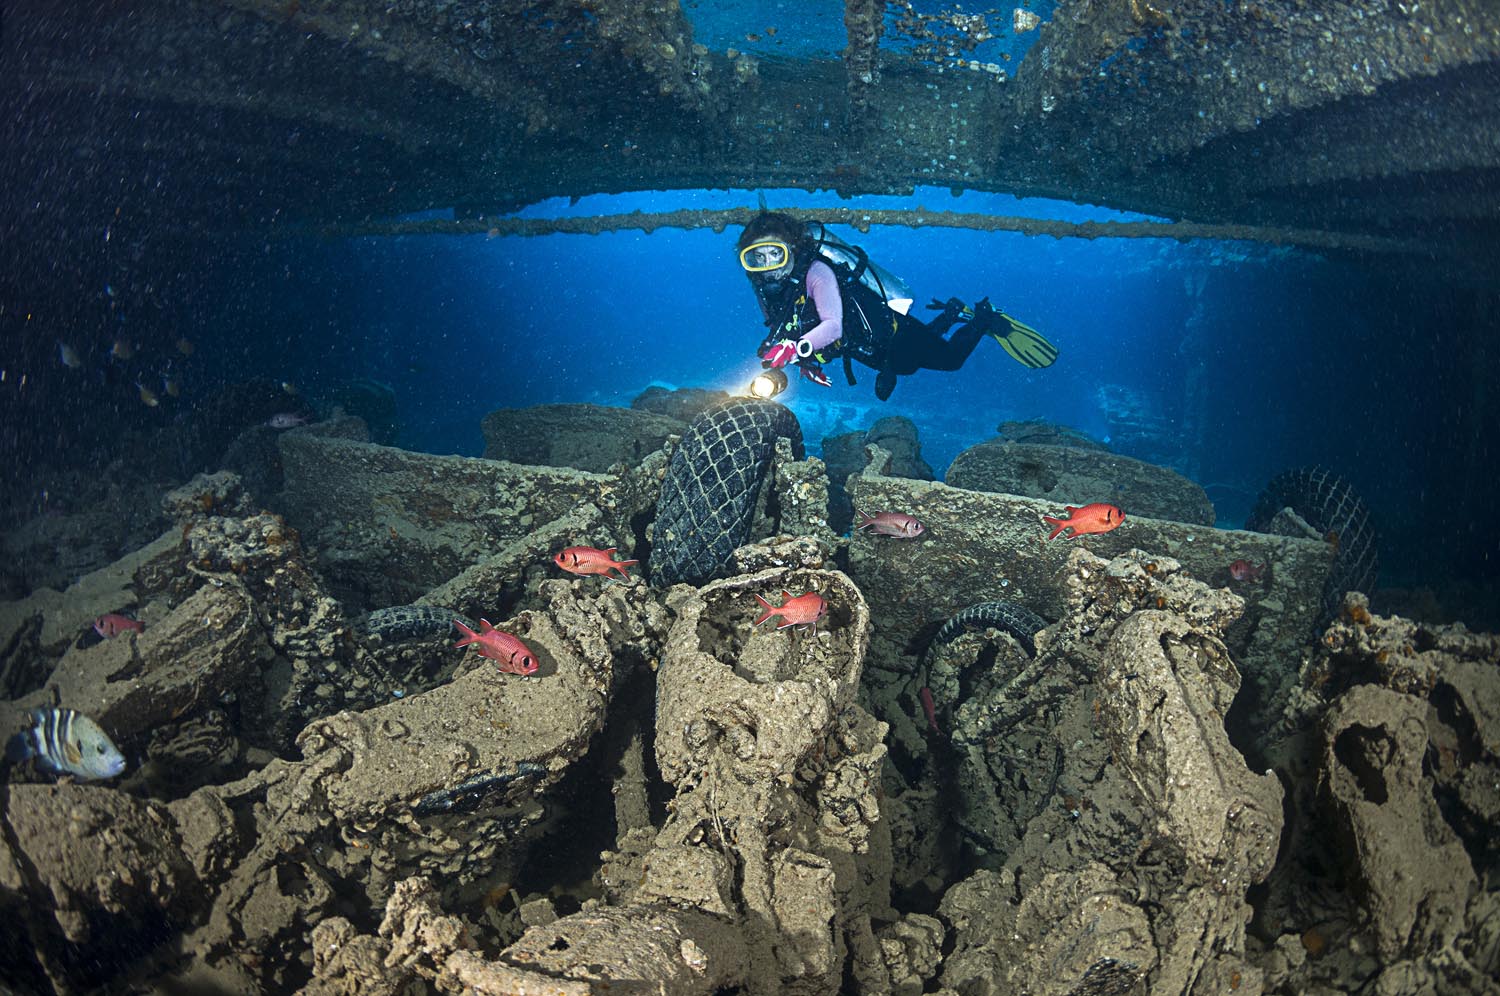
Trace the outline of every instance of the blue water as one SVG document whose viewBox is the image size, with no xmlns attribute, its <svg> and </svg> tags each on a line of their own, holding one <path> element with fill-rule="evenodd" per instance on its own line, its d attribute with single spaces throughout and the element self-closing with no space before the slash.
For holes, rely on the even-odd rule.
<svg viewBox="0 0 1500 996">
<path fill-rule="evenodd" d="M 693 39 L 717 52 L 733 48 L 763 59 L 839 59 L 848 42 L 842 0 L 688 0 L 682 6 L 693 26 Z M 997 36 L 961 52 L 962 57 L 991 63 L 1009 55 L 1013 67 L 1038 38 L 1037 30 L 1017 35 L 1011 30 L 1011 5 L 988 14 L 987 24 Z M 926 39 L 915 38 L 897 29 L 897 6 L 889 6 L 881 46 L 885 52 L 908 54 Z M 963 6 L 935 0 L 921 0 L 911 5 L 916 15 L 931 19 L 936 15 L 965 10 Z M 1051 0 L 1040 0 L 1023 5 L 1044 21 L 1050 19 L 1057 5 Z M 960 37 L 939 22 L 927 21 L 943 40 Z M 969 13 L 976 13 L 985 8 L 969 7 Z"/>
<path fill-rule="evenodd" d="M 905 414 L 919 426 L 925 457 L 940 474 L 961 448 L 992 437 L 1005 420 L 1044 419 L 1077 427 L 1127 453 L 1173 466 L 1211 488 L 1223 526 L 1240 526 L 1260 486 L 1281 469 L 1315 462 L 1345 475 L 1363 495 L 1387 534 L 1387 582 L 1430 569 L 1435 542 L 1452 568 L 1488 574 L 1499 560 L 1495 527 L 1475 511 L 1452 511 L 1477 496 L 1454 469 L 1495 467 L 1495 453 L 1461 433 L 1468 371 L 1444 345 L 1449 334 L 1431 305 L 1368 271 L 1310 253 L 1243 243 L 1057 239 L 955 230 L 894 228 L 840 233 L 909 281 L 920 300 L 985 297 L 1045 333 L 1062 351 L 1056 366 L 1039 372 L 1025 369 L 985 341 L 961 371 L 905 377 L 888 404 L 874 400 L 872 372 L 856 364 L 856 388 L 834 367 L 832 389 L 799 383 L 783 398 L 799 415 L 813 453 L 825 433 L 864 428 L 883 414 Z M 494 408 L 561 402 L 625 404 L 652 383 L 737 390 L 753 372 L 762 319 L 732 250 L 736 232 L 661 230 L 589 236 L 421 236 L 273 242 L 224 277 L 208 325 L 234 331 L 204 359 L 227 381 L 249 370 L 292 381 L 316 401 L 350 378 L 368 377 L 390 385 L 400 407 L 398 445 L 433 452 L 478 455 L 483 447 L 479 419 Z M 926 189 L 907 199 L 770 191 L 770 207 L 910 207 L 1086 220 L 1129 220 L 1132 216 L 1072 204 Z M 754 206 L 755 191 L 637 194 L 544 203 L 525 212 L 535 216 Z M 1160 430 L 1150 447 L 1119 432 L 1119 399 L 1138 405 Z M 1191 436 L 1195 409 L 1203 431 Z"/>
</svg>

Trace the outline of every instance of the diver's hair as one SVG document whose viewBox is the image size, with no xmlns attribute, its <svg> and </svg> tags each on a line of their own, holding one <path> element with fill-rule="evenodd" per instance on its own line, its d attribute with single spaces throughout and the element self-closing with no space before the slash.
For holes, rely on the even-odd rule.
<svg viewBox="0 0 1500 996">
<path fill-rule="evenodd" d="M 781 240 L 791 247 L 795 247 L 806 240 L 806 230 L 803 224 L 790 216 L 779 212 L 764 212 L 747 224 L 738 241 L 737 249 L 742 250 L 752 244 L 770 239 Z"/>
</svg>

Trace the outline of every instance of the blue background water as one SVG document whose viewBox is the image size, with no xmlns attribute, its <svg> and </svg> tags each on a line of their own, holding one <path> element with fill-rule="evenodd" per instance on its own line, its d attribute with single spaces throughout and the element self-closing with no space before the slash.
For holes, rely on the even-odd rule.
<svg viewBox="0 0 1500 996">
<path fill-rule="evenodd" d="M 1348 477 L 1365 497 L 1386 535 L 1386 584 L 1441 571 L 1493 575 L 1500 541 L 1481 494 L 1497 463 L 1489 436 L 1476 439 L 1465 398 L 1476 389 L 1462 329 L 1455 329 L 1436 303 L 1357 266 L 1304 252 L 1240 243 L 1055 239 L 956 230 L 894 228 L 841 233 L 910 283 L 919 299 L 984 296 L 1047 334 L 1062 351 L 1054 368 L 1028 371 L 985 340 L 961 371 L 906 377 L 886 405 L 873 399 L 873 372 L 856 365 L 857 387 L 849 387 L 835 366 L 831 390 L 800 383 L 784 398 L 799 414 L 813 452 L 826 432 L 864 428 L 883 414 L 907 415 L 920 427 L 925 457 L 940 474 L 964 446 L 993 437 L 1001 421 L 1041 418 L 1077 427 L 1129 454 L 1169 464 L 1209 486 L 1223 525 L 1241 526 L 1257 491 L 1281 469 L 1316 462 Z M 188 301 L 141 294 L 142 278 L 118 274 L 114 311 L 140 316 L 152 300 L 156 335 L 191 334 L 198 342 L 185 401 L 251 374 L 286 379 L 325 404 L 339 384 L 364 376 L 390 385 L 398 401 L 400 446 L 440 453 L 480 454 L 480 417 L 498 407 L 581 401 L 623 405 L 652 383 L 737 389 L 748 380 L 763 330 L 754 298 L 733 254 L 734 232 L 662 230 L 590 236 L 426 236 L 270 241 L 217 266 Z M 912 207 L 1083 220 L 1128 217 L 1077 205 L 927 189 L 905 199 L 771 191 L 770 207 Z M 538 205 L 527 214 L 550 215 L 754 206 L 754 191 L 594 196 Z M 1121 399 L 1129 399 L 1158 429 L 1149 440 L 1121 433 Z M 127 384 L 120 404 L 140 415 L 139 406 Z"/>
<path fill-rule="evenodd" d="M 848 43 L 843 0 L 688 0 L 682 5 L 692 24 L 694 40 L 718 52 L 733 48 L 753 54 L 757 59 L 794 58 L 840 58 Z M 997 62 L 1006 54 L 1014 66 L 1040 36 L 1036 30 L 1018 34 L 1011 31 L 1013 6 L 988 15 L 989 28 L 998 35 L 963 52 L 963 58 Z M 949 42 L 962 37 L 941 19 L 965 8 L 940 0 L 912 0 L 912 13 L 940 38 Z M 900 7 L 889 4 L 880 48 L 887 53 L 911 54 L 929 41 L 898 30 Z M 1034 0 L 1021 5 L 1043 21 L 1051 19 L 1057 5 L 1053 0 Z M 969 7 L 971 15 L 985 8 Z"/>
</svg>

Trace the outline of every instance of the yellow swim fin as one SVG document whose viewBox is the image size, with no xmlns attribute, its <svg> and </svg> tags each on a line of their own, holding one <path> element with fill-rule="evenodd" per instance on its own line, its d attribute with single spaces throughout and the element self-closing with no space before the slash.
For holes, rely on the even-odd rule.
<svg viewBox="0 0 1500 996">
<path fill-rule="evenodd" d="M 1058 349 L 1033 328 L 1003 312 L 995 313 L 1006 322 L 1006 330 L 989 333 L 1014 360 L 1029 368 L 1040 369 L 1052 365 L 1058 357 Z"/>
</svg>

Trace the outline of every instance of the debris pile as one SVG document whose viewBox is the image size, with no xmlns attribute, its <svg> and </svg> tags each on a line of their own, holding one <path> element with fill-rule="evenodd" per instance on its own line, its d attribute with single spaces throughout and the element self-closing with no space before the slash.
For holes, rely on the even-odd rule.
<svg viewBox="0 0 1500 996">
<path fill-rule="evenodd" d="M 231 472 L 200 476 L 166 497 L 167 532 L 63 592 L 42 589 L 0 608 L 0 669 L 12 693 L 0 716 L 13 733 L 59 706 L 92 715 L 127 757 L 125 774 L 90 784 L 13 762 L 0 805 L 0 900 L 12 914 L 3 983 L 26 992 L 90 991 L 130 978 L 311 994 L 530 990 L 804 993 L 1047 992 L 1486 991 L 1496 973 L 1495 829 L 1500 822 L 1500 638 L 1371 614 L 1365 596 L 1351 592 L 1328 627 L 1316 626 L 1334 554 L 1325 542 L 1132 516 L 1106 533 L 1046 540 L 1056 503 L 885 475 L 891 457 L 877 445 L 849 488 L 859 507 L 917 518 L 922 529 L 829 531 L 826 469 L 793 446 L 791 417 L 742 402 L 703 411 L 683 440 L 753 421 L 759 430 L 739 498 L 703 487 L 694 502 L 739 501 L 748 536 L 698 585 L 652 583 L 651 516 L 682 440 L 605 472 L 411 454 L 302 428 L 277 439 L 286 486 L 268 500 Z M 454 637 L 483 619 L 525 647 L 537 670 L 514 674 Z M 553 555 L 570 547 L 641 565 L 606 577 L 562 570 Z M 706 481 L 723 458 L 704 446 L 686 462 Z"/>
</svg>

